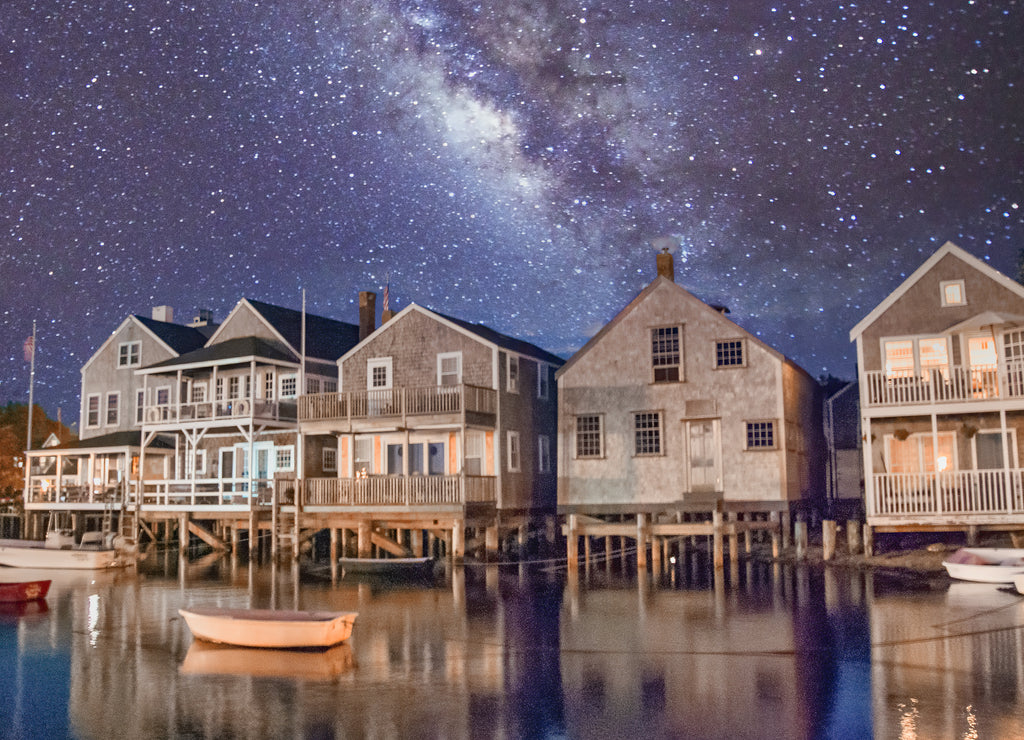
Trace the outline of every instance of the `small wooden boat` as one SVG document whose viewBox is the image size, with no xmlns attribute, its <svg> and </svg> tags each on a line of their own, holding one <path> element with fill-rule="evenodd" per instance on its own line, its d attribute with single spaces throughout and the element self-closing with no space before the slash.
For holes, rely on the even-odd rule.
<svg viewBox="0 0 1024 740">
<path fill-rule="evenodd" d="M 1024 549 L 1016 548 L 960 548 L 942 563 L 949 576 L 956 579 L 975 582 L 1001 584 L 1012 583 L 1017 575 L 1024 574 Z"/>
<path fill-rule="evenodd" d="M 210 642 L 246 647 L 269 648 L 328 648 L 350 638 L 357 612 L 324 612 L 206 607 L 191 607 L 178 610 L 194 636 Z"/>
<path fill-rule="evenodd" d="M 0 603 L 17 603 L 45 599 L 51 584 L 51 580 L 35 580 L 33 581 L 5 582 L 0 583 Z"/>
<path fill-rule="evenodd" d="M 23 568 L 92 569 L 99 569 L 125 567 L 133 562 L 131 558 L 123 557 L 119 551 L 113 548 L 85 545 L 55 547 L 42 541 L 28 540 L 0 540 L 0 565 Z"/>
<path fill-rule="evenodd" d="M 1020 574 L 1015 576 L 1013 582 L 1016 590 L 1019 594 L 1024 595 L 1024 574 Z"/>
<path fill-rule="evenodd" d="M 433 558 L 425 557 L 367 558 L 355 558 L 341 557 L 338 561 L 344 572 L 352 574 L 386 576 L 400 578 L 429 578 L 434 576 L 435 561 Z"/>
</svg>

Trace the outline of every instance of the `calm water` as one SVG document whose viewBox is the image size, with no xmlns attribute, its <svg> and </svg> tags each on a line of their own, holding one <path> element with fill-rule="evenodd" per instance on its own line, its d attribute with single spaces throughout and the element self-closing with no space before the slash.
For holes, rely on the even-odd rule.
<svg viewBox="0 0 1024 740">
<path fill-rule="evenodd" d="M 694 562 L 655 585 L 600 569 L 569 585 L 562 572 L 540 566 L 469 566 L 451 570 L 432 585 L 355 581 L 291 566 L 252 565 L 223 557 L 183 563 L 170 553 L 154 553 L 137 573 L 49 574 L 55 580 L 46 602 L 23 613 L 0 614 L 0 738 L 636 738 L 1024 738 L 1024 599 L 991 586 L 949 584 L 942 578 L 916 588 L 875 575 L 820 567 L 743 563 L 716 588 L 704 563 Z M 351 643 L 320 653 L 215 648 L 195 643 L 176 610 L 187 604 L 360 611 Z"/>
</svg>

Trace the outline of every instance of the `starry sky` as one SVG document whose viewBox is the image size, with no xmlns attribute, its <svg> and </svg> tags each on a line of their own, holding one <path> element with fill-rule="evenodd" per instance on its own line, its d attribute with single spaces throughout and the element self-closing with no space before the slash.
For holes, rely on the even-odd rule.
<svg viewBox="0 0 1024 740">
<path fill-rule="evenodd" d="M 299 309 L 305 289 L 308 311 L 357 324 L 357 291 L 390 288 L 392 308 L 418 303 L 523 338 L 567 358 L 655 276 L 653 239 L 677 241 L 676 280 L 702 300 L 730 307 L 731 318 L 811 372 L 853 378 L 856 366 L 847 331 L 947 239 L 1015 278 L 1024 236 L 1024 1 L 800 2 L 616 0 L 604 2 L 419 0 L 3 0 L 0 10 L 0 403 L 28 400 L 29 375 L 21 344 L 38 322 L 35 398 L 51 415 L 77 420 L 80 367 L 127 315 L 170 304 L 179 322 L 208 307 L 221 320 L 242 296 Z"/>
</svg>

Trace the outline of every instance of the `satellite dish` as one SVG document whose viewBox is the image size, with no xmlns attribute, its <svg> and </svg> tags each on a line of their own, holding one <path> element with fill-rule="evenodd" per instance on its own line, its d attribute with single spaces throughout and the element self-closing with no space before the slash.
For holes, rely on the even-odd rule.
<svg viewBox="0 0 1024 740">
<path fill-rule="evenodd" d="M 654 238 L 650 240 L 650 244 L 657 250 L 661 252 L 674 253 L 678 251 L 681 239 L 677 236 L 673 235 L 662 235 Z"/>
</svg>

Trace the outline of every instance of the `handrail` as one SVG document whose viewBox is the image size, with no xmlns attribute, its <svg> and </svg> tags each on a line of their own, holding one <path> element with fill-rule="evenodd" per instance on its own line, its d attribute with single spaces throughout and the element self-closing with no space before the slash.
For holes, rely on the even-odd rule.
<svg viewBox="0 0 1024 740">
<path fill-rule="evenodd" d="M 497 393 L 494 389 L 466 384 L 459 385 L 410 387 L 302 395 L 298 400 L 298 417 L 299 421 L 318 421 L 397 417 L 419 415 L 476 413 L 495 414 L 497 409 Z"/>
<path fill-rule="evenodd" d="M 927 368 L 919 374 L 895 374 L 882 370 L 864 371 L 861 375 L 863 386 L 861 390 L 862 403 L 869 407 L 984 401 L 994 399 L 1024 399 L 1024 361 L 1015 360 L 994 365 L 954 366 L 938 368 Z"/>
</svg>

